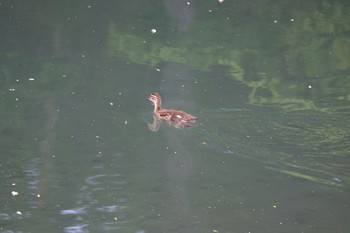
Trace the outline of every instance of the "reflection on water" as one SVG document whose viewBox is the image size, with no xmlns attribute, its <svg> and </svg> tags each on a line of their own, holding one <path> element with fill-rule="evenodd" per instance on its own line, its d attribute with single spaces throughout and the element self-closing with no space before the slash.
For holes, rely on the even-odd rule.
<svg viewBox="0 0 350 233">
<path fill-rule="evenodd" d="M 342 151 L 343 148 L 342 143 L 346 140 L 347 121 L 338 122 L 334 115 L 329 120 L 329 114 L 318 112 L 282 112 L 275 110 L 271 112 L 241 111 L 231 113 L 225 110 L 221 112 L 221 116 L 213 115 L 211 116 L 221 120 L 216 125 L 219 127 L 225 128 L 220 135 L 215 135 L 215 142 L 220 142 L 221 147 L 215 146 L 215 150 L 227 151 L 227 147 L 232 147 L 243 156 L 261 162 L 267 168 L 293 176 L 311 181 L 339 187 L 347 188 L 350 183 L 349 175 L 345 164 L 347 151 Z M 236 122 L 238 124 L 231 124 L 226 121 Z M 214 135 L 209 132 L 209 137 L 213 137 Z M 316 123 L 313 119 L 317 119 Z M 255 115 L 258 114 L 258 119 Z"/>
<path fill-rule="evenodd" d="M 174 128 L 180 129 L 184 129 L 189 128 L 193 126 L 196 126 L 196 123 L 192 122 L 182 122 L 166 121 L 160 120 L 153 116 L 153 122 L 151 123 L 147 123 L 148 129 L 154 132 L 156 132 L 158 131 L 160 127 L 163 123 L 170 126 Z"/>
<path fill-rule="evenodd" d="M 124 226 L 130 222 L 130 217 L 125 211 L 129 202 L 125 197 L 119 196 L 117 197 L 115 193 L 111 196 L 111 187 L 114 192 L 123 189 L 128 184 L 120 174 L 109 175 L 105 174 L 99 174 L 86 178 L 82 186 L 78 188 L 80 190 L 75 201 L 77 206 L 67 209 L 60 210 L 62 226 L 64 226 L 64 232 L 72 233 L 73 232 L 90 232 L 90 230 L 108 232 L 128 228 Z M 95 223 L 94 216 L 103 215 L 104 221 Z M 101 202 L 105 195 L 106 203 L 101 203 Z"/>
<path fill-rule="evenodd" d="M 348 232 L 350 175 L 349 148 L 349 47 L 349 4 L 345 1 L 249 1 L 147 1 L 142 4 L 133 0 L 109 2 L 60 1 L 56 3 L 17 1 L 1 2 L 1 13 L 0 94 L 0 232 L 122 232 L 141 233 L 164 232 L 309 232 Z M 199 117 L 199 121 L 191 128 L 174 128 L 156 121 L 147 126 L 152 120 L 152 111 L 146 98 L 153 89 L 163 95 L 166 105 L 190 112 Z"/>
</svg>

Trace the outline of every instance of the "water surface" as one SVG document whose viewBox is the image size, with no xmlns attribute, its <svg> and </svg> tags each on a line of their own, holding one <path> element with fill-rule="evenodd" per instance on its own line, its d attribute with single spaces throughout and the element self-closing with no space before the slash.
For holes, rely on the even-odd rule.
<svg viewBox="0 0 350 233">
<path fill-rule="evenodd" d="M 107 1 L 62 1 L 52 4 L 42 1 L 31 2 L 15 1 L 1 3 L 0 98 L 0 182 L 0 232 L 131 232 L 135 233 L 172 232 L 347 232 L 349 228 L 349 192 L 350 178 L 349 115 L 350 67 L 349 56 L 349 4 L 345 1 L 251 1 L 157 1 L 149 0 L 118 3 Z M 181 109 L 199 117 L 198 122 L 188 129 L 177 129 L 163 122 L 155 133 L 147 125 L 153 122 L 152 107 L 147 98 L 152 90 L 161 93 L 165 107 Z"/>
</svg>

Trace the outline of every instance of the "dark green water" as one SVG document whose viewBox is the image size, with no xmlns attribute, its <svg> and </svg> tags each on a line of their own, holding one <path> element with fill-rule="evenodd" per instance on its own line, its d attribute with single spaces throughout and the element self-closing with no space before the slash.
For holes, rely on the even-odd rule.
<svg viewBox="0 0 350 233">
<path fill-rule="evenodd" d="M 200 232 L 241 233 L 255 232 L 288 233 L 301 232 L 310 233 L 347 232 L 350 228 L 350 143 L 350 36 L 350 5 L 345 1 L 227 1 L 159 1 L 149 0 L 120 3 L 111 1 L 62 1 L 49 3 L 45 1 L 2 1 L 0 5 L 0 233 L 65 232 L 71 233 L 104 232 L 156 233 L 163 232 L 195 233 Z M 152 107 L 147 98 L 152 90 L 161 93 L 165 107 L 182 109 L 200 118 L 198 122 L 188 129 L 177 129 L 163 122 L 155 133 L 147 125 L 153 122 Z"/>
</svg>

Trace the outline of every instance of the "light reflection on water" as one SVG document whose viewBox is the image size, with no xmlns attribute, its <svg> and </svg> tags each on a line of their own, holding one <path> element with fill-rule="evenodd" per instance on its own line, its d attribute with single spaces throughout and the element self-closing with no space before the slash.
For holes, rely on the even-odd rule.
<svg viewBox="0 0 350 233">
<path fill-rule="evenodd" d="M 297 146 L 293 147 L 290 139 L 288 145 L 281 143 L 290 138 L 283 127 L 282 117 L 275 112 L 273 114 L 250 111 L 230 111 L 218 112 L 213 109 L 214 114 L 207 118 L 201 118 L 197 126 L 186 130 L 163 127 L 156 133 L 148 131 L 143 122 L 139 122 L 129 142 L 118 143 L 103 133 L 98 143 L 94 141 L 88 151 L 85 143 L 68 147 L 76 152 L 61 157 L 56 153 L 54 169 L 50 171 L 50 183 L 43 189 L 41 174 L 45 163 L 36 157 L 25 162 L 25 189 L 17 182 L 16 189 L 20 194 L 14 202 L 7 204 L 12 207 L 1 212 L 0 217 L 8 229 L 25 232 L 26 226 L 21 221 L 37 221 L 44 218 L 46 223 L 40 229 L 49 229 L 53 225 L 58 227 L 53 232 L 157 232 L 162 230 L 176 232 L 195 232 L 203 229 L 216 230 L 223 232 L 234 229 L 241 232 L 248 231 L 257 231 L 261 228 L 269 229 L 273 232 L 279 232 L 287 227 L 296 231 L 311 228 L 311 232 L 317 232 L 317 227 L 313 228 L 313 224 L 321 220 L 328 225 L 336 219 L 327 217 L 324 212 L 346 216 L 346 191 L 348 183 L 339 175 L 347 170 L 332 169 L 324 160 L 323 169 L 311 170 L 317 163 L 317 157 L 293 157 L 303 152 L 309 152 L 300 139 L 295 141 Z M 316 178 L 323 180 L 331 180 L 343 186 L 336 186 L 319 182 Z M 129 129 L 119 133 L 112 130 L 112 134 L 125 137 Z M 83 141 L 92 136 L 81 134 L 78 138 Z M 108 121 L 104 132 L 111 132 Z M 95 153 L 96 146 L 102 153 Z M 30 206 L 27 210 L 18 206 Z M 22 214 L 15 214 L 18 208 Z M 71 132 L 65 132 L 63 138 Z M 127 127 L 134 127 L 131 122 Z M 278 129 L 270 131 L 265 128 Z M 309 144 L 317 142 L 309 140 Z M 210 123 L 216 118 L 215 124 Z M 287 119 L 290 123 L 293 117 Z"/>
<path fill-rule="evenodd" d="M 78 189 L 80 190 L 75 201 L 78 205 L 71 208 L 59 210 L 62 217 L 62 222 L 65 230 L 64 231 L 69 233 L 76 232 L 90 232 L 91 229 L 100 230 L 107 232 L 125 228 L 124 225 L 130 222 L 128 214 L 124 210 L 128 208 L 128 201 L 126 197 L 123 197 L 111 192 L 116 192 L 119 190 L 124 189 L 127 183 L 124 177 L 120 174 L 98 174 L 85 178 L 84 184 Z M 95 221 L 93 216 L 103 216 L 104 221 L 96 222 Z M 70 223 L 68 227 L 66 223 Z"/>
<path fill-rule="evenodd" d="M 308 95 L 315 95 L 310 99 L 319 100 L 317 81 L 306 91 L 299 87 L 308 77 L 297 76 L 295 80 L 287 75 L 285 80 L 273 78 L 282 72 L 269 66 L 272 72 L 263 74 L 253 69 L 262 67 L 250 66 L 249 55 L 246 62 L 230 57 L 231 73 L 237 74 L 238 64 L 243 65 L 238 73 L 241 82 L 233 82 L 224 65 L 211 71 L 200 72 L 191 66 L 191 60 L 200 67 L 206 63 L 216 64 L 226 51 L 216 50 L 218 43 L 204 37 L 219 38 L 220 43 L 234 44 L 234 37 L 224 38 L 231 31 L 224 27 L 225 33 L 217 33 L 216 29 L 230 21 L 226 16 L 213 27 L 214 31 L 200 30 L 203 38 L 194 33 L 189 41 L 186 35 L 193 21 L 200 26 L 202 21 L 196 18 L 196 8 L 201 3 L 183 5 L 165 0 L 165 9 L 180 23 L 169 31 L 178 30 L 177 37 L 163 43 L 160 24 L 155 35 L 147 34 L 149 24 L 134 31 L 134 25 L 115 24 L 117 35 L 122 38 L 120 47 L 128 51 L 116 51 L 117 59 L 107 58 L 105 53 L 108 27 L 115 15 L 133 22 L 133 14 L 116 14 L 113 7 L 100 6 L 101 13 L 112 8 L 112 19 L 91 13 L 90 6 L 80 8 L 88 17 L 77 17 L 74 24 L 91 26 L 81 36 L 71 32 L 71 18 L 59 22 L 58 17 L 47 21 L 54 27 L 53 41 L 48 40 L 50 32 L 37 30 L 40 39 L 43 34 L 49 55 L 11 49 L 0 58 L 9 58 L 1 72 L 7 78 L 1 79 L 1 120 L 0 203 L 0 233 L 25 232 L 123 232 L 142 233 L 165 232 L 308 232 L 348 232 L 350 175 L 349 170 L 349 117 L 345 107 L 337 110 L 345 113 L 306 110 L 309 103 Z M 153 117 L 146 98 L 153 89 L 164 93 L 166 105 L 190 109 L 193 114 L 201 116 L 197 124 L 189 129 L 183 130 L 161 125 L 158 132 L 149 132 L 144 123 Z M 7 20 L 11 33 L 8 40 L 25 45 L 15 31 L 22 27 L 30 33 L 38 15 L 46 17 L 51 10 L 38 7 L 38 14 L 31 16 L 23 0 L 17 5 L 8 8 L 8 14 L 16 13 Z M 324 106 L 348 104 L 347 89 L 328 89 L 320 77 L 320 85 L 326 90 Z M 257 23 L 240 24 L 238 20 L 233 25 L 240 28 L 237 38 L 251 38 L 254 47 L 268 38 L 250 37 Z M 256 107 L 246 104 L 250 94 L 261 89 L 261 94 L 251 95 L 251 103 L 260 104 L 259 100 L 270 100 L 269 94 L 277 94 L 277 98 L 272 98 L 273 109 L 265 106 Z M 190 42 L 198 49 L 199 55 L 187 58 L 178 45 Z M 156 57 L 156 52 L 146 53 L 140 48 L 149 44 L 154 46 L 153 51 L 164 51 L 163 57 Z M 228 12 L 209 9 L 203 10 L 215 17 Z M 138 47 L 128 43 L 128 38 L 137 38 L 143 46 Z M 289 100 L 282 92 L 289 90 L 298 98 Z M 12 20 L 24 14 L 28 14 L 28 25 L 22 20 Z M 232 47 L 234 55 L 241 52 L 240 43 Z M 269 64 L 272 59 L 262 53 L 262 63 Z M 138 58 L 136 54 L 144 55 L 143 65 L 136 65 Z M 148 66 L 145 62 L 153 58 L 160 63 Z M 143 13 L 147 7 L 140 4 L 135 7 Z M 75 51 L 76 40 L 85 42 Z M 60 83 L 49 85 L 55 80 L 53 73 L 59 78 Z M 243 21 L 255 20 L 253 15 L 248 15 Z M 242 8 L 231 9 L 252 9 L 242 1 Z M 305 109 L 303 111 L 279 111 L 278 107 L 287 110 Z M 159 24 L 159 19 L 142 21 Z M 317 62 L 317 57 L 310 53 L 311 61 Z M 131 32 L 124 32 L 123 26 L 132 28 Z M 292 70 L 299 74 L 298 68 L 286 67 Z M 209 22 L 205 21 L 203 28 L 208 29 Z M 33 64 L 27 60 L 39 57 Z M 90 47 L 99 51 L 87 52 Z M 273 86 L 274 82 L 287 84 Z M 248 35 L 243 35 L 248 25 Z"/>
<path fill-rule="evenodd" d="M 329 122 L 329 116 L 327 113 L 313 112 L 289 112 L 279 111 L 275 109 L 268 112 L 253 110 L 241 112 L 221 111 L 215 115 L 211 114 L 211 118 L 219 119 L 220 121 L 216 123 L 216 127 L 222 130 L 222 134 L 212 134 L 209 132 L 205 132 L 205 135 L 209 134 L 207 139 L 212 138 L 214 145 L 209 144 L 209 149 L 226 153 L 231 153 L 234 147 L 236 155 L 259 162 L 266 168 L 310 181 L 347 189 L 350 183 L 349 177 L 343 164 L 346 159 L 343 155 L 347 151 L 341 151 L 344 131 L 346 123 L 336 123 L 336 118 Z M 210 125 L 206 131 L 215 131 Z M 321 135 L 325 131 L 329 131 L 329 135 L 327 134 Z M 317 117 L 317 122 L 312 121 Z M 342 116 L 337 116 L 340 120 Z M 304 127 L 298 126 L 300 123 Z M 334 135 L 330 134 L 334 131 Z M 329 147 L 325 146 L 327 143 Z"/>
<path fill-rule="evenodd" d="M 346 175 L 347 169 L 338 169 L 341 157 L 336 167 L 336 160 L 327 160 L 327 156 L 317 157 L 327 154 L 326 147 L 321 150 L 315 150 L 319 145 L 317 139 L 313 140 L 313 123 L 306 127 L 297 127 L 300 122 L 307 122 L 314 117 L 309 111 L 307 115 L 270 111 L 246 110 L 242 108 L 216 108 L 203 113 L 197 125 L 187 130 L 175 129 L 171 127 L 161 127 L 158 133 L 149 132 L 144 123 L 137 117 L 138 112 L 133 108 L 127 109 L 129 115 L 136 116 L 127 118 L 129 123 L 120 127 L 115 127 L 116 118 L 124 122 L 125 116 L 118 118 L 111 114 L 104 112 L 91 116 L 83 112 L 74 112 L 77 122 L 62 120 L 60 127 L 55 129 L 56 136 L 55 143 L 59 145 L 54 158 L 49 153 L 49 158 L 54 162 L 51 169 L 47 169 L 46 160 L 35 156 L 24 161 L 24 175 L 17 177 L 16 188 L 20 195 L 7 201 L 7 208 L 1 212 L 0 217 L 5 223 L 5 227 L 15 232 L 26 232 L 26 220 L 33 227 L 33 222 L 45 220 L 40 229 L 49 229 L 53 232 L 160 232 L 203 232 L 203 230 L 229 232 L 233 229 L 240 232 L 257 232 L 262 228 L 272 232 L 280 232 L 287 228 L 293 232 L 308 229 L 312 232 L 320 232 L 315 225 L 329 225 L 338 221 L 333 215 L 347 216 L 347 199 L 348 179 Z M 79 121 L 83 115 L 87 121 L 94 118 L 94 125 L 81 133 L 84 123 Z M 59 119 L 71 119 L 71 115 L 63 110 Z M 317 114 L 318 123 L 323 120 L 327 120 L 327 115 Z M 339 141 L 329 141 L 332 150 L 337 147 Z M 6 186 L 7 194 L 11 193 L 13 186 Z M 342 186 L 324 182 L 325 180 L 341 184 Z M 343 225 L 331 229 L 344 229 Z M 77 134 L 73 141 L 70 135 Z M 97 141 L 95 135 L 100 135 Z M 151 110 L 148 117 L 152 117 Z M 300 135 L 305 138 L 294 137 Z"/>
<path fill-rule="evenodd" d="M 19 229 L 24 233 L 27 226 L 20 222 L 24 220 L 33 221 L 44 218 L 46 223 L 40 229 L 50 229 L 51 224 L 57 226 L 59 232 L 156 232 L 162 230 L 176 232 L 201 232 L 203 228 L 223 232 L 234 229 L 241 232 L 248 231 L 257 231 L 262 228 L 277 232 L 287 227 L 296 231 L 311 228 L 314 233 L 318 229 L 312 225 L 320 219 L 328 225 L 336 219 L 328 219 L 324 212 L 335 213 L 346 216 L 346 193 L 348 182 L 343 174 L 347 169 L 335 169 L 335 161 L 331 164 L 317 160 L 316 151 L 312 150 L 314 157 L 297 155 L 308 152 L 308 147 L 299 140 L 292 141 L 290 136 L 303 132 L 309 132 L 311 128 L 306 131 L 302 127 L 292 134 L 288 134 L 281 119 L 293 122 L 293 114 L 289 114 L 289 118 L 281 117 L 280 112 L 234 111 L 225 110 L 221 112 L 213 109 L 211 114 L 200 119 L 199 124 L 186 131 L 164 126 L 156 133 L 148 131 L 143 122 L 139 122 L 135 127 L 128 142 L 118 143 L 130 132 L 128 127 L 134 127 L 131 122 L 122 132 L 110 130 L 110 122 L 106 122 L 98 142 L 90 143 L 91 147 L 82 142 L 96 133 L 91 132 L 77 136 L 81 143 L 68 147 L 76 152 L 61 157 L 56 153 L 54 169 L 50 171 L 50 183 L 43 186 L 42 172 L 45 162 L 36 157 L 28 159 L 24 170 L 26 175 L 25 182 L 26 189 L 16 188 L 20 195 L 15 199 L 23 201 L 21 205 L 17 202 L 9 203 L 12 207 L 2 212 L 0 217 L 10 229 Z M 323 181 L 332 181 L 343 186 L 337 186 Z M 312 145 L 317 145 L 317 141 L 308 140 Z M 116 140 L 108 136 L 109 132 L 116 137 Z M 61 138 L 72 133 L 63 132 Z M 29 205 L 29 209 L 16 207 Z M 324 168 L 315 170 L 316 165 Z M 15 214 L 18 208 L 22 214 Z M 103 153 L 95 153 L 96 148 Z M 318 114 L 318 118 L 322 120 L 322 115 Z M 130 122 L 138 120 L 128 118 Z M 79 127 L 70 130 L 78 131 Z M 20 198 L 26 195 L 25 201 Z"/>
</svg>

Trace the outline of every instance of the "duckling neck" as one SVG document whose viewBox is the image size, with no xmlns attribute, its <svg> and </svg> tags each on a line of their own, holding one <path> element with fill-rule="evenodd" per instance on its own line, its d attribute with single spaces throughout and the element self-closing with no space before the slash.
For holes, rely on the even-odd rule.
<svg viewBox="0 0 350 233">
<path fill-rule="evenodd" d="M 159 100 L 158 99 L 156 103 L 154 103 L 154 112 L 156 112 L 160 110 L 161 110 L 161 101 Z"/>
</svg>

